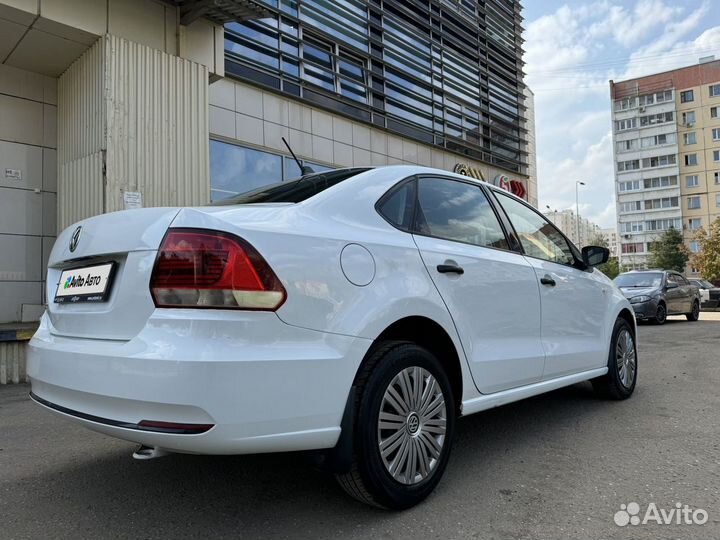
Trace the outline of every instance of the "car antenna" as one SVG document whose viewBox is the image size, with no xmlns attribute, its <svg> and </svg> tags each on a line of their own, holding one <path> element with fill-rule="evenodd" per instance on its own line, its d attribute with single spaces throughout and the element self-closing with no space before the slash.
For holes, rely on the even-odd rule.
<svg viewBox="0 0 720 540">
<path fill-rule="evenodd" d="M 315 172 L 310 166 L 306 165 L 299 159 L 297 157 L 284 137 L 281 137 L 282 140 L 300 169 L 301 175 L 305 175 L 310 174 Z"/>
</svg>

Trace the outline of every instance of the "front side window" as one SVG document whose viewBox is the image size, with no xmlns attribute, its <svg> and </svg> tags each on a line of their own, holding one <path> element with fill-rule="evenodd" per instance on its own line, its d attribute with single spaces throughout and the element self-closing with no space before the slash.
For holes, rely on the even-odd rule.
<svg viewBox="0 0 720 540">
<path fill-rule="evenodd" d="M 504 232 L 489 202 L 478 185 L 453 180 L 438 178 L 420 178 L 418 182 L 417 193 L 418 205 L 415 222 L 415 229 L 419 234 L 486 247 L 509 249 Z"/>
<path fill-rule="evenodd" d="M 573 265 L 575 260 L 569 244 L 557 228 L 539 214 L 524 204 L 507 195 L 496 191 L 497 199 L 507 214 L 518 236 L 526 255 L 552 262 L 569 265 Z"/>
</svg>

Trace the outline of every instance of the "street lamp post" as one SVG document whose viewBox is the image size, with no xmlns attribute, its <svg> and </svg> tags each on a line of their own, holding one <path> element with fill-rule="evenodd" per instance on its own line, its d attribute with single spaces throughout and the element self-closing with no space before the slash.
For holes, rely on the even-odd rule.
<svg viewBox="0 0 720 540">
<path fill-rule="evenodd" d="M 579 244 L 581 248 L 580 235 L 580 221 L 579 206 L 578 189 L 579 185 L 585 185 L 585 183 L 581 181 L 576 181 L 576 235 L 578 246 Z"/>
</svg>

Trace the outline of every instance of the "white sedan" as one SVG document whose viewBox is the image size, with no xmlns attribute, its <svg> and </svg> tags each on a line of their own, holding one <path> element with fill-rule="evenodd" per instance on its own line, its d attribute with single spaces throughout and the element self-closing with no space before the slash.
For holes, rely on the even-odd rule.
<svg viewBox="0 0 720 540">
<path fill-rule="evenodd" d="M 91 429 L 142 445 L 135 457 L 155 457 L 168 452 L 227 454 L 314 450 L 322 467 L 335 473 L 346 492 L 365 502 L 392 509 L 408 508 L 424 499 L 436 486 L 447 465 L 457 418 L 586 380 L 607 398 L 624 399 L 633 393 L 637 375 L 636 328 L 631 305 L 609 279 L 592 267 L 607 260 L 608 250 L 598 247 L 575 248 L 555 226 L 522 200 L 496 187 L 443 171 L 412 166 L 336 170 L 262 188 L 209 207 L 139 209 L 92 217 L 67 228 L 58 238 L 50 256 L 47 284 L 48 308 L 29 347 L 28 368 L 34 401 Z"/>
</svg>

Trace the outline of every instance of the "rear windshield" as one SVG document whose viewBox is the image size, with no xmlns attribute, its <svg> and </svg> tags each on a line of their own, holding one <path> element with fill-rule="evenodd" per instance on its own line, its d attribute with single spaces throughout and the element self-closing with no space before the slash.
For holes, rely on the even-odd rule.
<svg viewBox="0 0 720 540">
<path fill-rule="evenodd" d="M 632 273 L 622 274 L 616 277 L 614 281 L 618 287 L 658 287 L 662 284 L 663 273 L 639 273 Z"/>
<path fill-rule="evenodd" d="M 261 203 L 299 203 L 345 180 L 370 169 L 368 168 L 353 168 L 310 174 L 295 180 L 271 184 L 215 202 L 210 206 L 216 206 Z"/>
</svg>

